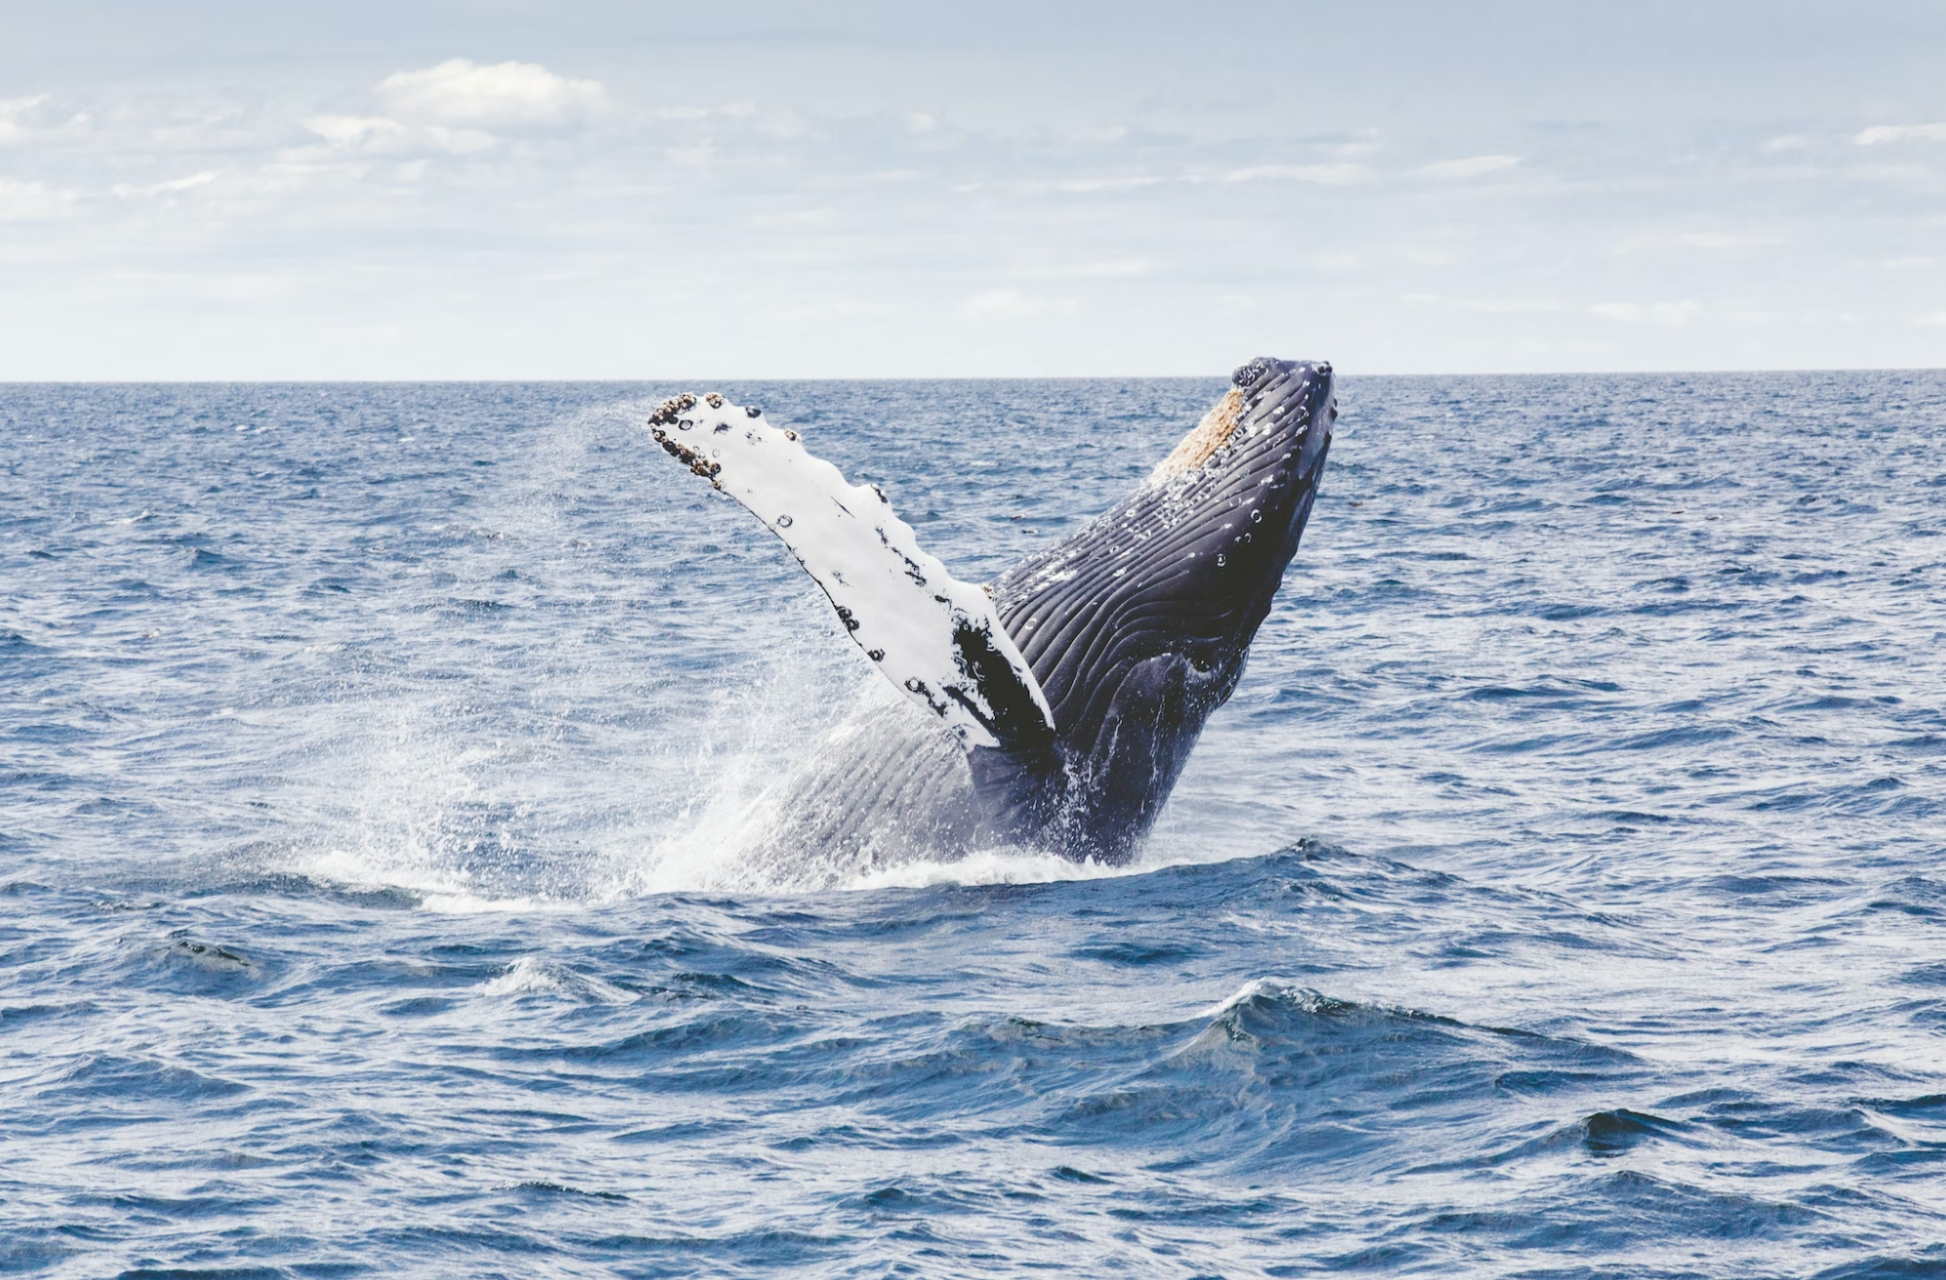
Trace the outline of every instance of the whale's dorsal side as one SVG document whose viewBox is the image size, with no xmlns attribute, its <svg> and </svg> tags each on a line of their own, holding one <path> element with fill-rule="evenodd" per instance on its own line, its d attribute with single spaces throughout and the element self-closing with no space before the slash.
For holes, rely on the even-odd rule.
<svg viewBox="0 0 1946 1280">
<path fill-rule="evenodd" d="M 736 406 L 715 393 L 701 398 L 686 394 L 664 402 L 649 421 L 656 439 L 668 452 L 751 512 L 786 544 L 831 601 L 848 633 L 877 668 L 912 701 L 940 719 L 967 752 L 990 747 L 1011 758 L 1040 759 L 1052 750 L 1055 723 L 1040 685 L 998 616 L 988 589 L 956 580 L 941 561 L 924 550 L 875 485 L 851 485 L 833 464 L 810 455 L 793 431 L 770 426 L 757 408 Z"/>
</svg>

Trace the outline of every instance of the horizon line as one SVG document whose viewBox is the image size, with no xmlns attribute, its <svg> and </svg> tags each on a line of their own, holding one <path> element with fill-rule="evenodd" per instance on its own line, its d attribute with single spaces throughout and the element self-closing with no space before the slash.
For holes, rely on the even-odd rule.
<svg viewBox="0 0 1946 1280">
<path fill-rule="evenodd" d="M 839 383 L 844 382 L 1009 382 L 1202 381 L 1230 377 L 1227 372 L 1204 374 L 1149 374 L 819 375 L 815 376 L 707 375 L 482 377 L 318 377 L 0 378 L 0 387 L 111 386 L 526 385 L 602 384 L 629 385 L 699 382 Z M 1334 375 L 1340 379 L 1376 379 L 1719 376 L 1860 373 L 1946 373 L 1944 365 L 1685 369 L 1460 371 L 1352 373 L 1335 366 Z"/>
</svg>

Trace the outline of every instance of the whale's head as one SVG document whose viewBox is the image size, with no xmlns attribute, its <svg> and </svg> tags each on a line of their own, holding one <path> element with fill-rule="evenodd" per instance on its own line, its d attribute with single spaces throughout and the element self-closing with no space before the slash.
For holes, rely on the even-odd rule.
<svg viewBox="0 0 1946 1280">
<path fill-rule="evenodd" d="M 1078 534 L 1007 572 L 993 587 L 1001 619 L 1033 670 L 1052 710 L 1065 779 L 1063 820 L 1055 827 L 1071 853 L 1122 860 L 1155 819 L 1208 715 L 1229 697 L 1242 673 L 1249 646 L 1272 604 L 1316 497 L 1337 412 L 1330 364 L 1259 358 L 1236 370 L 1229 390 L 1137 489 Z"/>
</svg>

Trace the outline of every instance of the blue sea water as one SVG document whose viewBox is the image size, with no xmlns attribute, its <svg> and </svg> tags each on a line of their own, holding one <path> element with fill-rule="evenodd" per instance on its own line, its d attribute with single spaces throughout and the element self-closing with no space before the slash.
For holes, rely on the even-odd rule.
<svg viewBox="0 0 1946 1280">
<path fill-rule="evenodd" d="M 15 386 L 0 388 L 0 1273 L 45 1276 L 1299 1275 L 1330 1270 L 1548 1276 L 1920 1276 L 1946 1271 L 1946 373 L 1347 380 L 1324 494 L 1236 696 L 1215 718 L 1138 864 L 1116 872 L 1004 851 L 902 869 L 835 891 L 739 880 L 728 857 L 737 818 L 875 679 L 779 543 L 657 451 L 640 424 L 665 385 Z M 976 581 L 1074 528 L 1136 482 L 1222 387 L 1192 380 L 725 384 L 892 501 L 960 577 Z"/>
</svg>

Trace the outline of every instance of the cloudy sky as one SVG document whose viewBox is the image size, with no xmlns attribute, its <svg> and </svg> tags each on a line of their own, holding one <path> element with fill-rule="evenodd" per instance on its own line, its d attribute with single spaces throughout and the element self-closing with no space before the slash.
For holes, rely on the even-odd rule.
<svg viewBox="0 0 1946 1280">
<path fill-rule="evenodd" d="M 1211 374 L 1259 352 L 1327 357 L 1351 373 L 1946 365 L 1946 4 L 1914 2 L 1175 3 L 983 0 L 979 5 L 336 0 L 332 3 L 0 2 L 0 378 L 405 378 Z"/>
</svg>

